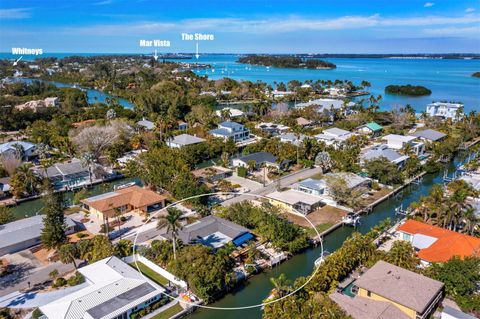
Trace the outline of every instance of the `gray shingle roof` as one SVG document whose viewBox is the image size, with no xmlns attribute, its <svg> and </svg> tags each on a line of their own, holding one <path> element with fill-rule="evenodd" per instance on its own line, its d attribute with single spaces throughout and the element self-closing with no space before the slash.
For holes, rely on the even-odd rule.
<svg viewBox="0 0 480 319">
<path fill-rule="evenodd" d="M 43 215 L 37 215 L 32 217 L 22 219 L 9 223 L 0 226 L 0 248 L 8 247 L 13 245 L 27 241 L 32 239 L 40 237 L 41 231 L 43 227 Z M 75 226 L 75 222 L 70 218 L 66 215 L 65 220 L 67 227 L 71 227 Z"/>
<path fill-rule="evenodd" d="M 445 285 L 438 281 L 401 268 L 383 261 L 379 261 L 356 281 L 355 285 L 383 297 L 421 313 L 422 314 Z"/>
<path fill-rule="evenodd" d="M 233 239 L 240 235 L 250 231 L 244 227 L 231 222 L 225 219 L 216 216 L 210 215 L 199 220 L 194 223 L 184 227 L 183 229 L 178 232 L 178 237 L 185 243 L 191 243 L 195 242 L 200 241 L 201 238 L 209 236 L 215 233 L 219 232 Z M 165 237 L 171 238 L 171 234 L 165 234 Z"/>
<path fill-rule="evenodd" d="M 200 143 L 204 141 L 206 141 L 205 140 L 192 135 L 186 134 L 183 134 L 176 136 L 169 142 L 184 146 L 189 145 Z"/>
<path fill-rule="evenodd" d="M 387 302 L 377 301 L 370 299 L 357 296 L 353 298 L 336 292 L 329 296 L 334 301 L 349 315 L 355 319 L 406 319 L 410 318 L 398 308 L 392 304 Z"/>
<path fill-rule="evenodd" d="M 266 152 L 258 152 L 243 156 L 238 159 L 246 163 L 253 160 L 254 161 L 258 164 L 263 163 L 276 163 L 277 159 L 277 157 L 276 157 L 270 153 Z"/>
<path fill-rule="evenodd" d="M 433 141 L 437 141 L 447 136 L 444 134 L 435 130 L 429 129 L 425 129 L 427 130 L 419 131 L 416 132 L 412 135 L 419 137 L 427 139 Z"/>
<path fill-rule="evenodd" d="M 233 129 L 234 130 L 239 130 L 243 128 L 244 126 L 241 124 L 234 122 L 230 121 L 226 121 L 219 124 L 219 126 L 220 126 Z"/>
<path fill-rule="evenodd" d="M 379 145 L 374 147 L 361 156 L 362 160 L 371 160 L 383 157 L 392 162 L 398 162 L 400 161 L 408 158 L 408 156 L 404 155 L 402 155 L 396 151 L 392 149 L 388 148 L 388 146 L 384 145 Z"/>
</svg>

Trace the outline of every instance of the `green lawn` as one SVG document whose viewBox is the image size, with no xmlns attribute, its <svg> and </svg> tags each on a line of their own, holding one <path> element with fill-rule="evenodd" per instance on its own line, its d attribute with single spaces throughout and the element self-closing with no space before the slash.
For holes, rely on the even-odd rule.
<svg viewBox="0 0 480 319">
<path fill-rule="evenodd" d="M 167 279 L 156 272 L 144 264 L 140 262 L 134 263 L 136 262 L 129 263 L 131 264 L 129 265 L 136 269 L 138 264 L 138 269 L 147 277 L 157 283 L 164 286 L 168 284 L 168 279 Z"/>
<path fill-rule="evenodd" d="M 184 310 L 183 309 L 178 302 L 177 304 L 171 307 L 157 315 L 152 318 L 153 319 L 167 319 L 180 312 Z"/>
<path fill-rule="evenodd" d="M 316 226 L 317 231 L 321 234 L 321 233 L 334 225 L 334 223 L 323 223 L 325 224 L 320 224 Z M 317 236 L 317 234 L 314 229 L 310 227 L 310 228 L 307 229 L 307 234 L 310 236 Z"/>
</svg>

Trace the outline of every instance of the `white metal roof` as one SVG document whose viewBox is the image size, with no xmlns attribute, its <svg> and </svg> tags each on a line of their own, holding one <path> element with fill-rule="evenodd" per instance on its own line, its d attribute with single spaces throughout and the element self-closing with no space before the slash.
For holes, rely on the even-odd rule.
<svg viewBox="0 0 480 319">
<path fill-rule="evenodd" d="M 276 191 L 265 196 L 268 198 L 273 199 L 291 205 L 301 202 L 309 205 L 313 205 L 323 200 L 319 197 L 299 191 L 292 189 L 284 191 L 280 192 Z"/>
<path fill-rule="evenodd" d="M 85 278 L 89 285 L 82 289 L 74 292 L 50 303 L 41 307 L 40 310 L 45 314 L 48 319 L 80 319 L 93 317 L 88 312 L 94 310 L 103 314 L 98 318 L 114 318 L 136 305 L 154 297 L 166 290 L 150 280 L 146 279 L 136 270 L 116 257 L 109 257 L 82 268 L 78 270 Z M 115 309 L 105 309 L 110 305 L 115 305 Z M 139 290 L 144 291 L 137 296 L 134 292 Z M 114 299 L 121 296 L 118 300 Z"/>
</svg>

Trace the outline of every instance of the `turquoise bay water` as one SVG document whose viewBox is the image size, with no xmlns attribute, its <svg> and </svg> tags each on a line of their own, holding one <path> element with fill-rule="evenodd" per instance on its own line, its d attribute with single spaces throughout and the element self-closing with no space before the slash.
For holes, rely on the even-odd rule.
<svg viewBox="0 0 480 319">
<path fill-rule="evenodd" d="M 272 84 L 276 82 L 287 82 L 295 79 L 300 81 L 311 80 L 350 80 L 359 85 L 362 80 L 370 81 L 372 87 L 368 90 L 375 95 L 382 95 L 381 108 L 387 110 L 393 107 L 411 104 L 419 113 L 425 109 L 426 104 L 436 101 L 459 101 L 465 103 L 465 111 L 480 110 L 480 79 L 472 77 L 471 74 L 480 70 L 480 60 L 448 59 L 398 59 L 376 58 L 333 58 L 325 59 L 336 64 L 337 68 L 333 70 L 267 68 L 262 66 L 252 66 L 235 62 L 238 57 L 233 55 L 208 55 L 199 57 L 198 62 L 212 64 L 213 69 L 197 70 L 197 74 L 206 75 L 213 79 L 218 79 L 227 76 L 234 79 L 256 81 L 260 80 Z M 408 97 L 384 94 L 384 88 L 391 84 L 402 84 L 423 85 L 432 91 L 431 96 L 419 97 Z"/>
<path fill-rule="evenodd" d="M 302 81 L 309 80 L 350 80 L 357 84 L 364 80 L 369 81 L 373 86 L 368 90 L 375 95 L 382 95 L 381 108 L 387 110 L 397 106 L 410 104 L 419 112 L 423 111 L 428 103 L 435 101 L 459 101 L 465 103 L 465 111 L 480 110 L 480 78 L 475 78 L 470 75 L 480 70 L 480 59 L 402 59 L 380 58 L 333 58 L 325 59 L 336 64 L 337 68 L 333 70 L 294 69 L 268 68 L 260 66 L 252 66 L 235 62 L 239 56 L 227 54 L 207 54 L 200 56 L 199 60 L 193 59 L 171 60 L 179 62 L 192 62 L 207 63 L 212 65 L 212 69 L 203 69 L 195 71 L 199 75 L 206 75 L 213 79 L 228 77 L 239 80 L 262 81 L 272 84 L 276 82 L 287 82 L 294 79 Z M 432 95 L 423 97 L 408 97 L 384 94 L 384 87 L 391 84 L 405 84 L 422 85 L 432 90 Z M 88 56 L 101 55 L 105 54 L 85 53 L 80 54 L 72 53 L 58 53 L 54 54 L 45 54 L 41 57 L 53 56 L 60 58 L 73 55 Z M 89 92 L 89 101 L 96 101 L 105 101 L 104 93 L 97 91 Z M 13 59 L 12 55 L 8 53 L 0 53 L 0 58 Z M 127 101 L 121 101 L 123 106 L 132 107 Z M 96 100 L 94 100 L 94 95 L 98 95 Z"/>
</svg>

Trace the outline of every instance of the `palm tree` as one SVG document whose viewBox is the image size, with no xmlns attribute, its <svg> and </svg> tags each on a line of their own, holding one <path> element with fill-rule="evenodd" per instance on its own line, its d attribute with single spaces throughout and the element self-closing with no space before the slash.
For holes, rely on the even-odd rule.
<svg viewBox="0 0 480 319">
<path fill-rule="evenodd" d="M 167 216 L 161 216 L 157 224 L 157 228 L 158 230 L 166 228 L 167 233 L 171 233 L 172 235 L 174 260 L 176 260 L 176 242 L 179 229 L 180 231 L 183 227 L 181 220 L 183 219 L 182 215 L 182 211 L 175 207 L 171 207 L 167 209 Z"/>
<path fill-rule="evenodd" d="M 88 168 L 90 184 L 94 183 L 93 182 L 93 178 L 92 167 L 95 162 L 95 158 L 93 154 L 89 152 L 88 152 L 83 155 L 81 160 L 83 165 Z"/>
<path fill-rule="evenodd" d="M 29 195 L 35 194 L 37 192 L 39 181 L 38 176 L 31 170 L 32 164 L 28 163 L 27 163 L 20 166 L 16 169 L 15 175 L 18 179 L 19 180 L 23 181 L 23 185 L 25 186 L 25 190 L 28 194 Z"/>
<path fill-rule="evenodd" d="M 286 295 L 291 291 L 290 281 L 289 281 L 284 273 L 282 273 L 279 277 L 275 278 L 270 278 L 270 282 L 273 284 L 275 293 L 278 298 L 281 298 Z"/>
</svg>

